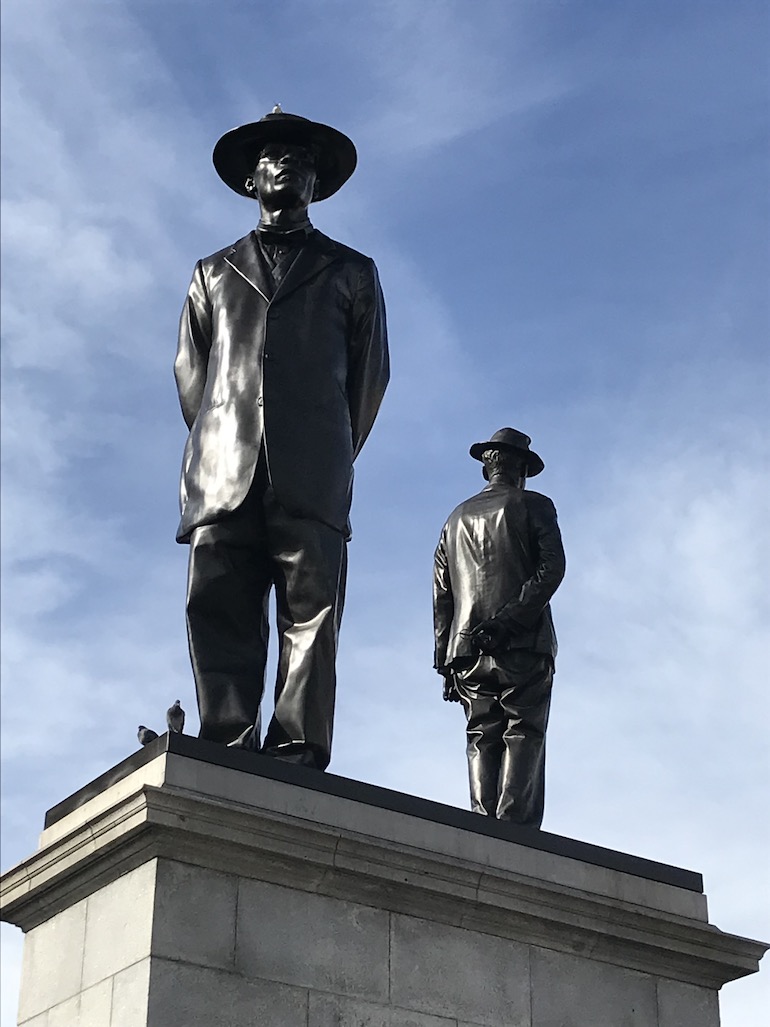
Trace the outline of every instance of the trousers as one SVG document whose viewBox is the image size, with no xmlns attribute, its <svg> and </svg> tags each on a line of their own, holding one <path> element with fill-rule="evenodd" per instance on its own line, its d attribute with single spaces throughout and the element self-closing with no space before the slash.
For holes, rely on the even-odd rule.
<svg viewBox="0 0 770 1027">
<path fill-rule="evenodd" d="M 454 673 L 456 687 L 467 718 L 467 755 L 472 811 L 534 828 L 540 828 L 544 812 L 545 758 L 545 736 L 549 713 L 554 667 L 552 656 L 525 650 L 515 649 L 493 655 L 479 655 L 470 665 L 457 668 Z"/>
<path fill-rule="evenodd" d="M 336 685 L 335 655 L 344 603 L 347 565 L 346 541 L 340 533 L 320 522 L 291 515 L 277 503 L 266 474 L 264 459 L 260 459 L 252 486 L 240 508 L 216 523 L 196 528 L 191 535 L 186 608 L 187 632 L 201 723 L 200 738 L 253 750 L 260 749 L 260 704 L 264 692 L 269 632 L 268 605 L 271 588 L 275 591 L 279 655 L 275 691 L 275 709 L 261 748 L 265 752 L 324 770 L 330 761 Z"/>
</svg>

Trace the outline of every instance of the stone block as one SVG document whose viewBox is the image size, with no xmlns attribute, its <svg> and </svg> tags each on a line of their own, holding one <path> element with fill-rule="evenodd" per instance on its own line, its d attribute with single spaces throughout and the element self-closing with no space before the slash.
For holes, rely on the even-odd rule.
<svg viewBox="0 0 770 1027">
<path fill-rule="evenodd" d="M 111 1021 L 113 979 L 110 978 L 82 992 L 80 998 L 79 1020 L 78 1027 L 106 1027 Z M 54 1027 L 54 1023 L 49 1013 L 49 1027 Z M 69 1025 L 62 1023 L 61 1027 L 69 1027 Z"/>
<path fill-rule="evenodd" d="M 122 763 L 126 778 L 109 774 L 53 811 L 40 849 L 2 878 L 3 916 L 28 931 L 20 1016 L 26 1027 L 428 1027 L 718 1027 L 717 988 L 755 969 L 766 946 L 709 927 L 699 876 L 550 836 L 485 834 L 477 818 L 378 790 L 265 761 L 262 771 L 243 755 L 175 735 L 167 755 Z"/>
<path fill-rule="evenodd" d="M 362 1001 L 329 994 L 310 992 L 308 1027 L 455 1027 L 457 1020 Z"/>
<path fill-rule="evenodd" d="M 87 900 L 82 900 L 28 932 L 25 939 L 22 963 L 22 982 L 30 982 L 22 987 L 19 1008 L 19 1022 L 24 1023 L 48 1009 L 78 994 L 82 986 L 83 951 L 86 928 L 86 910 Z"/>
<path fill-rule="evenodd" d="M 158 959 L 153 961 L 151 994 L 148 1013 L 141 1027 L 235 1027 L 240 1025 L 257 1024 L 261 1027 L 307 1027 L 308 994 L 306 990 L 263 980 L 247 980 L 236 974 Z M 113 1023 L 110 1027 L 129 1027 L 129 1025 Z"/>
<path fill-rule="evenodd" d="M 241 881 L 238 902 L 236 954 L 236 970 L 249 978 L 263 978 L 344 995 L 353 995 L 375 1001 L 388 1001 L 388 913 L 335 898 L 308 893 L 258 881 Z"/>
<path fill-rule="evenodd" d="M 88 897 L 83 962 L 83 988 L 88 987 L 147 957 L 151 950 L 152 927 L 157 860 L 152 860 L 125 874 Z"/>
<path fill-rule="evenodd" d="M 720 1027 L 720 1019 L 718 995 L 717 991 L 671 980 L 660 979 L 658 983 L 658 1005 L 659 1027 Z"/>
<path fill-rule="evenodd" d="M 149 957 L 116 974 L 112 980 L 112 1006 L 109 1027 L 146 1027 L 150 984 L 151 962 Z"/>
<path fill-rule="evenodd" d="M 280 781 L 260 779 L 257 793 L 254 777 L 168 753 L 165 782 L 173 786 L 230 801 L 272 810 L 282 816 L 306 821 L 310 824 L 325 823 L 344 831 L 355 823 L 356 833 L 433 854 L 438 852 L 457 866 L 467 863 L 493 868 L 516 876 L 582 890 L 703 920 L 707 920 L 705 897 L 699 894 L 562 856 L 509 841 L 477 835 L 415 816 L 408 816 L 351 799 L 300 788 Z"/>
<path fill-rule="evenodd" d="M 39 838 L 39 848 L 43 848 L 56 842 L 84 825 L 93 825 L 105 811 L 111 808 L 116 802 L 138 792 L 146 785 L 160 787 L 164 781 L 166 769 L 166 756 L 164 754 L 113 784 L 99 794 L 87 801 L 43 831 Z"/>
<path fill-rule="evenodd" d="M 156 895 L 152 937 L 152 951 L 154 955 L 226 970 L 233 970 L 235 947 L 235 923 L 238 883 L 235 877 L 183 863 L 161 859 L 158 863 Z"/>
<path fill-rule="evenodd" d="M 530 1027 L 529 960 L 528 947 L 513 941 L 407 916 L 393 915 L 391 935 L 391 999 L 395 1005 L 445 1017 L 453 1017 L 478 1024 L 511 1027 Z"/>
<path fill-rule="evenodd" d="M 81 995 L 77 995 L 69 999 L 52 1007 L 48 1012 L 47 1027 L 81 1027 L 80 1018 Z M 109 1024 L 109 1010 L 108 1013 L 108 1019 L 101 1022 Z"/>
<path fill-rule="evenodd" d="M 48 1013 L 47 1027 L 106 1027 L 110 1024 L 112 997 L 112 979 L 110 978 L 84 991 L 78 996 L 72 998 L 51 1008 Z"/>
<path fill-rule="evenodd" d="M 532 1027 L 613 1027 L 658 1027 L 656 980 L 651 976 L 598 961 L 543 949 L 533 949 L 531 956 L 532 1002 Z"/>
</svg>

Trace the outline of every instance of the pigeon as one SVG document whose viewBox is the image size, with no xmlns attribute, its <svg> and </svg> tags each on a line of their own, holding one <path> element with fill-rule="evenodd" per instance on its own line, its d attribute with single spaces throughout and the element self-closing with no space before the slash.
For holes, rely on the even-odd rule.
<svg viewBox="0 0 770 1027">
<path fill-rule="evenodd" d="M 170 732 L 175 733 L 182 734 L 185 721 L 185 712 L 181 707 L 181 701 L 177 699 L 172 707 L 167 710 L 167 725 Z"/>
<path fill-rule="evenodd" d="M 143 746 L 147 745 L 159 737 L 158 733 L 151 729 L 143 725 L 139 725 L 137 736 L 138 740 Z"/>
</svg>

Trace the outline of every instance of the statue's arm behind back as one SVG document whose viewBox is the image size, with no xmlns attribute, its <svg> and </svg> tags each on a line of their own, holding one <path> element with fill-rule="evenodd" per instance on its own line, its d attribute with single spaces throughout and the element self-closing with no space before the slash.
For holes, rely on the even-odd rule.
<svg viewBox="0 0 770 1027">
<path fill-rule="evenodd" d="M 448 650 L 454 613 L 454 603 L 445 544 L 446 528 L 442 534 L 434 555 L 433 602 L 435 645 L 434 652 L 434 668 L 439 671 L 446 666 Z"/>
<path fill-rule="evenodd" d="M 507 621 L 526 627 L 533 627 L 564 578 L 566 561 L 555 507 L 549 499 L 541 496 L 541 502 L 531 512 L 531 536 L 534 551 L 532 555 L 535 566 L 534 572 L 524 583 L 517 597 L 509 602 L 498 612 L 497 617 L 503 622 Z"/>
<path fill-rule="evenodd" d="M 180 403 L 186 424 L 190 429 L 200 409 L 205 386 L 212 331 L 211 306 L 205 283 L 202 266 L 200 260 L 195 269 L 180 320 L 178 345 L 174 369 Z"/>
<path fill-rule="evenodd" d="M 370 260 L 361 271 L 353 304 L 347 385 L 347 390 L 352 430 L 354 460 L 360 451 L 373 425 L 389 380 L 389 358 L 384 300 L 374 262 Z"/>
</svg>

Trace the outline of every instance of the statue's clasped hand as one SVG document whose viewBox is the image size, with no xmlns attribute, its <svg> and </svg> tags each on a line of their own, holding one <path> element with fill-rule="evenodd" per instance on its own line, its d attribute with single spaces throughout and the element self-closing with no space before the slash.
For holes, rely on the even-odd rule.
<svg viewBox="0 0 770 1027">
<path fill-rule="evenodd" d="M 479 652 L 485 654 L 491 654 L 499 650 L 505 642 L 509 634 L 508 630 L 493 618 L 482 622 L 473 629 L 470 634 L 470 640 L 473 647 Z"/>
<path fill-rule="evenodd" d="M 443 687 L 443 697 L 444 701 L 453 702 L 460 702 L 460 697 L 456 687 L 455 677 L 450 667 L 447 666 L 438 668 L 438 673 L 444 678 Z"/>
</svg>

